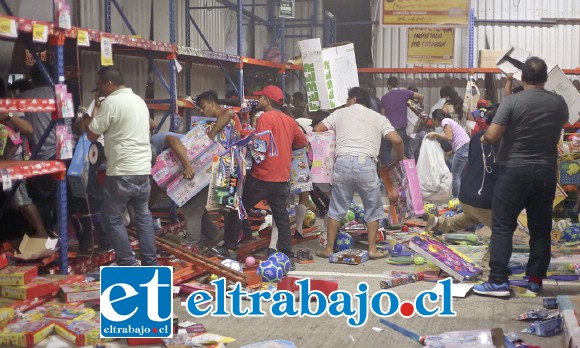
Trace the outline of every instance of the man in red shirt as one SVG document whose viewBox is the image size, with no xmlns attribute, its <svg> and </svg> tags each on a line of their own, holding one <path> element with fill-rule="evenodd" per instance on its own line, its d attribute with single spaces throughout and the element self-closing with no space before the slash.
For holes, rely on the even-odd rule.
<svg viewBox="0 0 580 348">
<path fill-rule="evenodd" d="M 273 218 L 279 230 L 278 250 L 292 258 L 291 245 L 291 234 L 289 218 L 286 208 L 286 200 L 289 193 L 289 184 L 292 150 L 307 146 L 308 142 L 303 132 L 294 119 L 280 111 L 285 96 L 279 87 L 268 85 L 263 90 L 253 93 L 260 96 L 258 108 L 265 111 L 257 121 L 256 128 L 257 132 L 271 131 L 278 150 L 278 156 L 270 156 L 268 151 L 264 160 L 259 163 L 254 162 L 250 173 L 246 176 L 242 199 L 245 209 L 251 208 L 261 200 L 266 199 L 272 211 Z M 241 224 L 236 211 L 228 213 L 226 219 L 227 226 L 224 237 L 225 246 L 230 249 L 236 249 Z M 266 135 L 263 139 L 268 142 L 270 138 Z"/>
</svg>

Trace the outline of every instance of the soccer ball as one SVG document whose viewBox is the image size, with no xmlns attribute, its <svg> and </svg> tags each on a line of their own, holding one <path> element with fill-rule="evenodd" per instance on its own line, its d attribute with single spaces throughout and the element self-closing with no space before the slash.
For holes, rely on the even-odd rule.
<svg viewBox="0 0 580 348">
<path fill-rule="evenodd" d="M 239 262 L 229 259 L 226 259 L 222 261 L 221 260 L 221 264 L 236 271 L 241 272 L 243 271 L 243 267 L 242 266 Z"/>
<path fill-rule="evenodd" d="M 457 209 L 460 205 L 459 199 L 457 198 L 452 198 L 448 203 L 448 209 L 451 210 L 457 210 Z"/>
<path fill-rule="evenodd" d="M 276 263 L 282 267 L 284 271 L 284 274 L 287 274 L 290 270 L 290 266 L 291 266 L 289 257 L 285 254 L 281 252 L 277 252 L 273 254 L 267 259 L 275 263 Z"/>
<path fill-rule="evenodd" d="M 345 232 L 339 232 L 337 235 L 334 247 L 335 250 L 340 251 L 353 248 L 354 244 L 354 241 L 351 235 Z"/>
<path fill-rule="evenodd" d="M 424 204 L 424 210 L 427 215 L 428 213 L 429 218 L 432 217 L 434 217 L 438 215 L 438 210 L 436 205 L 432 203 L 428 203 Z"/>
<path fill-rule="evenodd" d="M 261 275 L 263 282 L 279 282 L 284 276 L 284 272 L 283 268 L 279 264 L 275 262 L 269 259 L 260 263 L 256 270 L 256 274 Z"/>
<path fill-rule="evenodd" d="M 580 241 L 580 225 L 578 224 L 573 224 L 570 226 L 565 228 L 561 236 L 561 240 L 568 242 L 571 242 Z"/>
<path fill-rule="evenodd" d="M 304 218 L 303 225 L 304 228 L 308 228 L 313 227 L 316 221 L 316 214 L 313 212 L 309 210 L 308 210 Z"/>
<path fill-rule="evenodd" d="M 365 213 L 364 209 L 359 209 L 359 210 L 355 212 L 355 218 L 356 222 L 361 223 L 365 223 L 365 218 L 364 220 Z"/>
<path fill-rule="evenodd" d="M 444 217 L 452 217 L 456 215 L 456 213 L 455 212 L 450 210 L 451 211 L 448 211 L 444 213 Z"/>
<path fill-rule="evenodd" d="M 320 236 L 319 237 L 318 243 L 321 248 L 326 248 L 327 244 L 327 232 L 321 232 Z"/>
</svg>

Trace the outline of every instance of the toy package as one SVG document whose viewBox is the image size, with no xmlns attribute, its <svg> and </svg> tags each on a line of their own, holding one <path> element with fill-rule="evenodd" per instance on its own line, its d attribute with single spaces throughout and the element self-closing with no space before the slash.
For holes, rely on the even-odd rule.
<svg viewBox="0 0 580 348">
<path fill-rule="evenodd" d="M 98 300 L 100 299 L 100 282 L 84 282 L 80 283 L 64 285 L 61 285 L 61 289 L 65 302 L 69 303 L 72 302 L 80 302 Z"/>
<path fill-rule="evenodd" d="M 34 347 L 51 334 L 54 328 L 54 324 L 47 320 L 28 320 L 24 319 L 15 321 L 9 324 L 0 331 L 0 346 L 5 347 Z"/>
<path fill-rule="evenodd" d="M 94 318 L 96 314 L 94 310 L 90 308 L 84 308 L 83 303 L 77 303 L 67 304 L 56 302 L 49 302 L 25 313 L 25 319 L 38 320 L 42 319 L 57 322 L 66 322 L 74 320 L 86 320 Z"/>
<path fill-rule="evenodd" d="M 211 174 L 211 167 L 208 163 L 203 171 L 196 173 L 193 179 L 189 180 L 182 177 L 177 177 L 167 185 L 167 195 L 180 207 L 184 205 L 188 201 L 203 189 L 210 183 Z"/>
<path fill-rule="evenodd" d="M 216 144 L 208 138 L 202 126 L 194 128 L 180 138 L 182 142 L 187 150 L 187 155 L 193 167 L 195 173 L 203 171 L 210 162 L 214 154 L 223 152 L 221 145 Z M 159 186 L 164 187 L 170 182 L 179 176 L 183 170 L 181 164 L 173 152 L 169 148 L 157 156 L 156 161 L 151 170 L 153 178 Z"/>
<path fill-rule="evenodd" d="M 56 125 L 56 146 L 57 150 L 56 155 L 56 159 L 62 160 L 69 159 L 73 158 L 73 138 L 72 131 L 70 126 L 64 125 Z"/>
<path fill-rule="evenodd" d="M 100 324 L 99 321 L 92 319 L 84 319 L 80 320 L 76 320 L 67 322 L 59 322 L 55 323 L 54 331 L 58 335 L 73 343 L 77 346 L 93 346 L 97 344 L 111 341 L 114 339 L 101 339 L 99 328 Z"/>
<path fill-rule="evenodd" d="M 213 162 L 211 169 L 211 173 L 210 194 L 209 192 L 206 208 L 209 210 L 215 210 L 223 208 L 234 209 L 239 209 L 239 199 L 242 193 L 241 190 L 245 173 L 245 148 L 240 151 L 244 152 L 244 156 L 232 156 L 231 152 L 221 156 L 215 156 Z"/>
<path fill-rule="evenodd" d="M 237 141 L 240 137 L 239 132 L 235 130 L 235 124 L 232 119 L 229 124 L 224 127 L 216 136 L 214 140 L 223 146 L 223 147 L 228 148 Z M 212 117 L 196 116 L 191 116 L 191 128 L 201 126 L 207 134 L 208 134 L 215 124 L 216 118 Z"/>
<path fill-rule="evenodd" d="M 8 266 L 0 270 L 0 285 L 17 286 L 24 285 L 28 283 L 38 276 L 38 270 L 36 266 Z"/>
<path fill-rule="evenodd" d="M 352 249 L 347 249 L 336 253 L 330 254 L 329 258 L 329 262 L 334 263 L 340 263 L 344 264 L 357 265 L 364 262 L 368 261 L 369 258 L 368 251 L 364 250 Z"/>
<path fill-rule="evenodd" d="M 430 261 L 456 279 L 460 281 L 473 279 L 482 273 L 482 269 L 477 266 L 463 255 L 458 252 L 453 250 L 443 243 L 425 233 L 411 237 L 409 243 L 409 247 L 425 258 L 426 260 Z"/>
<path fill-rule="evenodd" d="M 313 183 L 331 183 L 335 159 L 335 146 L 336 148 L 335 133 L 332 131 L 327 131 L 325 132 L 314 132 L 308 135 L 308 139 L 311 145 L 312 153 L 312 159 L 311 178 Z"/>
<path fill-rule="evenodd" d="M 17 299 L 28 300 L 58 292 L 59 288 L 59 284 L 56 280 L 43 277 L 37 277 L 25 285 L 17 286 L 2 286 L 2 290 L 1 292 L 3 297 L 13 298 Z"/>
<path fill-rule="evenodd" d="M 306 148 L 303 148 L 292 151 L 291 173 L 290 176 L 290 192 L 293 194 L 299 194 L 299 193 L 312 191 L 313 187 L 312 182 L 310 178 L 310 169 L 308 163 L 307 152 Z"/>
</svg>

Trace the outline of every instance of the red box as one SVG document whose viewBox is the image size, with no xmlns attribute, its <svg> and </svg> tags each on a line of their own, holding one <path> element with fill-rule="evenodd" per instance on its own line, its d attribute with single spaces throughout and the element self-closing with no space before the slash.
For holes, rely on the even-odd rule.
<svg viewBox="0 0 580 348">
<path fill-rule="evenodd" d="M 215 297 L 215 288 L 213 285 L 209 284 L 204 284 L 198 281 L 191 281 L 181 285 L 180 290 L 180 294 L 183 295 L 189 295 L 194 292 L 199 291 L 205 291 L 211 294 L 214 299 Z"/>
<path fill-rule="evenodd" d="M 59 322 L 55 323 L 55 330 L 56 334 L 64 338 L 78 346 L 93 346 L 97 344 L 114 341 L 111 339 L 101 339 L 99 329 L 100 325 L 98 320 L 86 320 L 77 320 L 66 322 Z"/>
<path fill-rule="evenodd" d="M 81 283 L 65 284 L 61 284 L 61 289 L 65 302 L 79 302 L 99 300 L 100 298 L 100 282 L 79 282 Z"/>
<path fill-rule="evenodd" d="M 46 320 L 23 320 L 14 321 L 9 324 L 0 331 L 0 346 L 5 347 L 34 347 L 52 333 L 55 325 L 51 322 Z"/>
<path fill-rule="evenodd" d="M 8 266 L 0 270 L 0 285 L 16 286 L 25 285 L 38 276 L 38 270 L 36 266 Z"/>
<path fill-rule="evenodd" d="M 38 277 L 33 280 L 25 285 L 19 286 L 2 286 L 2 290 L 1 292 L 3 297 L 13 298 L 25 300 L 30 300 L 39 297 L 45 296 L 59 291 L 59 284 L 57 280 L 47 278 L 43 277 Z"/>
<path fill-rule="evenodd" d="M 161 338 L 127 338 L 127 345 L 130 346 L 150 345 L 163 344 L 163 342 Z"/>
<path fill-rule="evenodd" d="M 310 290 L 317 290 L 323 293 L 328 297 L 333 291 L 338 290 L 338 280 L 330 280 L 314 279 L 310 279 Z M 301 277 L 287 276 L 282 279 L 277 285 L 277 290 L 286 290 L 295 293 L 299 291 L 299 287 L 295 282 L 302 279 L 305 279 Z"/>
<path fill-rule="evenodd" d="M 0 253 L 0 269 L 4 268 L 4 267 L 8 266 L 8 260 L 5 253 Z"/>
</svg>

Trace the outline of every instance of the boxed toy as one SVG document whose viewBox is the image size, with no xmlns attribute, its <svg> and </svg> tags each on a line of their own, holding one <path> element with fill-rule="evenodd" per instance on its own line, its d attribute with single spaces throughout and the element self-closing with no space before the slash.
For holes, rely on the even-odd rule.
<svg viewBox="0 0 580 348">
<path fill-rule="evenodd" d="M 80 320 L 75 320 L 67 322 L 57 322 L 54 327 L 55 333 L 78 346 L 93 346 L 100 343 L 109 342 L 113 341 L 113 339 L 101 339 L 99 328 L 100 325 L 99 321 L 92 319 L 82 319 Z"/>
<path fill-rule="evenodd" d="M 235 130 L 235 124 L 232 119 L 216 136 L 213 140 L 217 142 L 227 149 L 240 137 L 240 133 Z M 205 131 L 207 135 L 214 126 L 217 119 L 213 117 L 197 116 L 191 116 L 191 128 L 201 126 Z"/>
<path fill-rule="evenodd" d="M 204 284 L 198 281 L 195 280 L 182 284 L 180 288 L 180 294 L 184 295 L 188 295 L 194 292 L 199 291 L 205 291 L 209 293 L 215 298 L 215 291 L 216 291 L 214 286 L 210 284 Z"/>
<path fill-rule="evenodd" d="M 311 178 L 313 183 L 331 183 L 334 168 L 335 156 L 335 149 L 336 145 L 335 138 L 335 133 L 332 131 L 327 131 L 325 132 L 314 132 L 308 135 L 308 139 L 311 145 L 312 153 L 312 159 Z"/>
<path fill-rule="evenodd" d="M 482 273 L 482 269 L 478 267 L 470 260 L 463 255 L 449 247 L 440 241 L 424 233 L 424 234 L 413 236 L 409 242 L 409 247 L 427 260 L 432 262 L 437 266 L 459 281 L 473 279 Z"/>
<path fill-rule="evenodd" d="M 88 320 L 93 318 L 97 315 L 94 310 L 90 308 L 84 308 L 83 303 L 75 303 L 67 304 L 56 302 L 49 302 L 45 304 L 25 313 L 25 319 L 34 319 L 38 320 L 40 319 L 49 320 L 57 322 L 66 322 L 74 320 Z"/>
<path fill-rule="evenodd" d="M 310 169 L 308 164 L 307 151 L 305 147 L 301 149 L 293 150 L 292 153 L 291 171 L 290 178 L 290 192 L 294 194 L 299 194 L 299 193 L 312 191 L 313 187 L 312 182 L 310 178 Z"/>
<path fill-rule="evenodd" d="M 334 263 L 340 263 L 344 264 L 357 265 L 364 262 L 368 261 L 369 258 L 368 251 L 364 250 L 352 249 L 347 249 L 336 253 L 330 254 L 329 258 L 329 262 Z"/>
<path fill-rule="evenodd" d="M 47 320 L 31 320 L 21 319 L 13 322 L 9 324 L 0 331 L 0 346 L 5 347 L 9 346 L 12 347 L 34 347 L 51 334 L 54 328 L 54 324 Z"/>
<path fill-rule="evenodd" d="M 406 191 L 407 205 L 408 209 L 412 216 L 424 214 L 424 207 L 420 185 L 416 168 L 416 162 L 412 159 L 407 159 L 402 161 L 402 170 L 404 171 L 404 175 L 406 179 Z"/>
<path fill-rule="evenodd" d="M 60 287 L 63 294 L 64 301 L 68 303 L 71 302 L 80 302 L 96 300 L 100 300 L 100 282 L 83 282 L 81 283 L 62 285 Z"/>
<path fill-rule="evenodd" d="M 180 174 L 183 169 L 179 161 L 173 152 L 169 149 L 162 151 L 157 157 L 151 173 L 158 185 L 163 187 Z M 187 150 L 187 155 L 191 162 L 211 148 L 214 153 L 219 153 L 222 148 L 210 140 L 201 126 L 192 129 L 180 138 L 182 142 Z M 199 170 L 203 170 L 204 163 L 197 161 L 198 168 L 193 162 L 195 174 Z M 211 162 L 211 156 L 207 156 L 207 163 Z"/>
<path fill-rule="evenodd" d="M 20 300 L 4 298 L 0 298 L 0 327 L 4 326 L 9 322 L 17 315 L 30 310 L 48 301 L 49 296 L 44 296 L 46 297 L 37 298 L 30 300 Z"/>
<path fill-rule="evenodd" d="M 3 251 L 1 254 L 0 252 L 0 269 L 4 268 L 4 267 L 8 266 L 8 260 L 6 255 Z"/>
<path fill-rule="evenodd" d="M 182 206 L 200 191 L 209 184 L 211 176 L 211 166 L 208 165 L 204 170 L 196 174 L 193 179 L 189 180 L 182 177 L 179 177 L 175 179 L 167 185 L 167 195 L 180 207 Z"/>
<path fill-rule="evenodd" d="M 28 283 L 24 285 L 18 286 L 2 286 L 1 292 L 3 297 L 6 297 L 18 299 L 28 300 L 58 292 L 59 288 L 59 284 L 56 280 L 43 277 L 37 277 Z"/>
<path fill-rule="evenodd" d="M 26 284 L 38 276 L 38 270 L 36 266 L 8 266 L 0 270 L 0 285 L 17 286 Z"/>
</svg>

